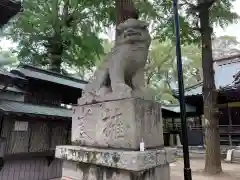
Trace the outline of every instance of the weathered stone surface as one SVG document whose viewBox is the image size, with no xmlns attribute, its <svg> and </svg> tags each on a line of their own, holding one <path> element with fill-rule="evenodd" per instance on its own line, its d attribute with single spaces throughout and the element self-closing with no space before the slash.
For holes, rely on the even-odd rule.
<svg viewBox="0 0 240 180">
<path fill-rule="evenodd" d="M 120 34 L 115 43 L 115 45 L 111 52 L 107 56 L 105 61 L 99 67 L 96 71 L 91 81 L 84 90 L 84 96 L 78 101 L 82 103 L 80 104 L 91 103 L 99 97 L 104 97 L 108 94 L 115 94 L 113 95 L 120 98 L 127 97 L 132 97 L 132 92 L 136 91 L 140 91 L 144 86 L 144 68 L 147 60 L 148 54 L 149 46 L 151 42 L 151 38 L 148 29 L 148 23 L 139 20 L 133 19 L 129 19 L 124 22 L 120 24 L 117 28 Z"/>
<path fill-rule="evenodd" d="M 114 101 L 110 101 L 106 102 L 80 106 L 75 107 L 72 122 L 72 142 L 76 145 L 85 145 L 89 146 L 102 147 L 123 148 L 136 150 L 139 149 L 139 145 L 143 138 L 146 148 L 151 148 L 160 147 L 164 145 L 163 138 L 163 133 L 161 113 L 160 104 L 152 101 L 148 101 L 140 99 L 131 98 L 129 99 L 125 99 Z"/>
<path fill-rule="evenodd" d="M 170 180 L 170 169 L 168 165 L 163 165 L 153 168 L 139 172 L 135 172 L 129 171 L 113 168 L 108 168 L 100 166 L 93 165 L 87 164 L 80 164 L 75 162 L 65 161 L 64 160 L 63 167 L 62 180 L 137 180 L 135 179 L 144 180 Z"/>
<path fill-rule="evenodd" d="M 141 90 L 130 92 L 132 93 L 127 93 L 123 94 L 119 93 L 108 93 L 103 96 L 93 96 L 95 97 L 91 99 L 93 100 L 91 101 L 86 100 L 90 98 L 91 97 L 83 97 L 78 99 L 78 105 L 82 105 L 93 104 L 100 103 L 108 101 L 114 101 L 126 99 L 135 98 L 143 99 L 144 100 L 155 101 L 155 98 L 152 94 L 148 88 L 142 88 Z"/>
<path fill-rule="evenodd" d="M 57 146 L 55 154 L 55 157 L 62 159 L 84 163 L 99 165 L 109 167 L 123 169 L 133 171 L 140 171 L 152 168 L 161 165 L 168 164 L 175 161 L 176 149 L 170 148 L 166 148 L 157 150 L 139 151 L 114 150 L 83 147 L 77 146 Z"/>
<path fill-rule="evenodd" d="M 229 149 L 227 152 L 226 159 L 225 160 L 226 162 L 235 163 L 240 163 L 240 149 L 238 148 L 234 149 Z"/>
<path fill-rule="evenodd" d="M 232 156 L 234 149 L 229 149 L 227 152 L 225 161 L 227 162 L 231 162 L 232 160 Z"/>
</svg>

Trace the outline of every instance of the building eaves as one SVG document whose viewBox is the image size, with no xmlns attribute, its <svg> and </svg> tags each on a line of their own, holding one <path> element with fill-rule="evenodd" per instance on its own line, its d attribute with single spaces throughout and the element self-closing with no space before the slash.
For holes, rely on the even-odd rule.
<svg viewBox="0 0 240 180">
<path fill-rule="evenodd" d="M 4 112 L 4 113 L 23 114 L 29 115 L 44 116 L 54 117 L 63 118 L 71 118 L 72 114 L 72 110 L 64 108 L 57 107 L 53 107 L 40 105 L 31 104 L 23 102 L 7 100 L 0 100 L 0 110 Z"/>
<path fill-rule="evenodd" d="M 9 20 L 19 12 L 22 10 L 22 6 L 21 1 L 13 0 L 1 0 L 0 3 L 1 18 L 0 19 L 0 27 L 1 27 L 6 24 L 7 24 Z"/>
<path fill-rule="evenodd" d="M 83 90 L 88 82 L 70 76 L 62 75 L 62 74 L 50 71 L 35 67 L 29 65 L 21 64 L 17 69 L 10 71 L 13 73 L 19 75 L 21 75 L 26 78 L 31 78 L 54 83 L 75 88 L 81 89 Z"/>
<path fill-rule="evenodd" d="M 176 113 L 180 113 L 180 107 L 177 103 L 176 105 L 163 105 L 160 107 L 164 110 L 166 110 Z M 188 113 L 192 113 L 196 112 L 196 107 L 186 104 L 186 112 Z"/>
</svg>

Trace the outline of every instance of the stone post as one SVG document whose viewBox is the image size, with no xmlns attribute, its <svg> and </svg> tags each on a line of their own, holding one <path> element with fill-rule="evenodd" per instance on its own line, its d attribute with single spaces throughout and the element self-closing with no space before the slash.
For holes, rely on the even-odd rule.
<svg viewBox="0 0 240 180">
<path fill-rule="evenodd" d="M 62 180 L 147 180 L 170 180 L 170 174 L 169 163 L 175 161 L 176 150 L 172 148 L 164 148 L 162 120 L 161 113 L 161 105 L 155 102 L 132 97 L 134 98 L 118 99 L 87 104 L 82 104 L 79 102 L 78 106 L 74 107 L 72 122 L 72 146 L 57 146 L 55 156 L 63 161 Z M 143 141 L 145 145 L 145 150 L 140 152 L 140 143 Z"/>
</svg>

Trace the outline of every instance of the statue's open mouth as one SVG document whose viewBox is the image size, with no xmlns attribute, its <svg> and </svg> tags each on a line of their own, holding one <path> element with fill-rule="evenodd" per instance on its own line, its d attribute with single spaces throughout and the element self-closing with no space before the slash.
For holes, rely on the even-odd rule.
<svg viewBox="0 0 240 180">
<path fill-rule="evenodd" d="M 124 39 L 126 37 L 137 36 L 141 36 L 141 33 L 137 32 L 128 32 L 124 35 Z"/>
</svg>

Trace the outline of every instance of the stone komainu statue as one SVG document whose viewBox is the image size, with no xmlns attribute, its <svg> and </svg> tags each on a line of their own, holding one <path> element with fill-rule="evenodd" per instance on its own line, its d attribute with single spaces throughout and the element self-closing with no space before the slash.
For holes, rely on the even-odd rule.
<svg viewBox="0 0 240 180">
<path fill-rule="evenodd" d="M 131 96 L 132 93 L 136 91 L 140 91 L 143 86 L 144 88 L 144 69 L 147 59 L 149 48 L 151 42 L 151 38 L 148 29 L 148 25 L 146 22 L 134 19 L 129 19 L 124 22 L 120 24 L 117 28 L 119 35 L 116 41 L 115 45 L 110 53 L 108 54 L 106 59 L 95 72 L 90 83 L 85 87 L 83 98 L 90 99 L 101 96 L 105 96 L 110 93 L 117 95 L 126 96 Z"/>
</svg>

